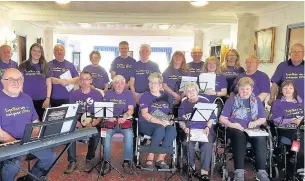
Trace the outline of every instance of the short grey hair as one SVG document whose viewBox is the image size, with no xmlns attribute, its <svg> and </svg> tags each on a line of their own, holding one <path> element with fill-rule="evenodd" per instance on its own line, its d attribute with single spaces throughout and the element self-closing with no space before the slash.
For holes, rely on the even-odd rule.
<svg viewBox="0 0 305 181">
<path fill-rule="evenodd" d="M 151 53 L 151 46 L 147 44 L 142 44 L 140 48 L 140 53 L 143 48 L 148 48 Z"/>
<path fill-rule="evenodd" d="M 65 50 L 65 47 L 61 44 L 59 43 L 55 45 L 53 50 L 55 53 L 55 49 L 60 46 L 61 47 Z"/>
<path fill-rule="evenodd" d="M 184 89 L 183 89 L 185 96 L 187 94 L 187 90 L 192 89 L 190 88 L 195 88 L 198 94 L 199 92 L 199 87 L 197 83 L 193 82 L 188 82 L 184 84 Z"/>
<path fill-rule="evenodd" d="M 158 73 L 159 72 L 155 72 L 151 74 L 150 74 L 148 78 L 149 82 L 153 81 L 152 80 L 152 79 L 157 78 L 159 81 L 159 83 L 163 83 L 163 79 L 162 74 Z"/>
<path fill-rule="evenodd" d="M 299 47 L 303 49 L 304 51 L 304 45 L 303 45 L 300 43 L 295 43 L 297 44 L 293 44 L 290 48 L 290 50 L 289 48 L 290 52 L 296 48 L 297 47 Z"/>
<path fill-rule="evenodd" d="M 126 79 L 121 75 L 116 75 L 113 79 L 113 83 L 123 81 L 126 83 Z"/>
</svg>

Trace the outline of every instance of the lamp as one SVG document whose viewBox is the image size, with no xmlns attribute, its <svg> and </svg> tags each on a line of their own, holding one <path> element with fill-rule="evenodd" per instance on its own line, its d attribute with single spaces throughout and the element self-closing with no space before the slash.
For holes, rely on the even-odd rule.
<svg viewBox="0 0 305 181">
<path fill-rule="evenodd" d="M 159 28 L 163 30 L 165 30 L 169 29 L 171 25 L 166 24 L 165 24 L 158 25 Z"/>
<path fill-rule="evenodd" d="M 203 0 L 197 0 L 189 2 L 192 3 L 190 4 L 196 7 L 201 7 L 206 5 L 210 2 Z"/>
<path fill-rule="evenodd" d="M 55 0 L 56 3 L 61 4 L 67 4 L 71 2 L 70 0 Z"/>
</svg>

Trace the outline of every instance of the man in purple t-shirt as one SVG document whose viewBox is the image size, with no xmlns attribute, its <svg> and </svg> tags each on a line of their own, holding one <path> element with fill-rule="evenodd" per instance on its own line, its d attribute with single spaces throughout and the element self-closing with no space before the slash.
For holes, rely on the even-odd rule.
<svg viewBox="0 0 305 181">
<path fill-rule="evenodd" d="M 32 123 L 39 122 L 37 113 L 36 112 L 31 98 L 25 93 L 21 92 L 23 85 L 24 79 L 20 71 L 14 68 L 10 68 L 5 71 L 1 80 L 3 85 L 3 89 L 0 93 L 0 102 L 3 104 L 0 104 L 0 143 L 7 143 L 22 139 L 24 131 L 26 124 Z M 47 171 L 56 159 L 56 154 L 50 149 L 47 149 L 31 153 L 39 159 L 39 160 L 32 169 L 31 172 L 33 174 L 38 178 L 45 175 L 46 169 Z M 2 162 L 1 178 L 5 181 L 13 181 L 17 175 L 21 166 L 21 160 L 19 156 L 8 161 Z M 17 180 L 31 180 L 31 176 L 27 175 Z M 39 134 L 39 129 L 34 129 L 33 134 Z M 12 162 L 15 164 L 14 166 Z"/>
<path fill-rule="evenodd" d="M 69 95 L 72 90 L 68 91 L 69 90 L 65 87 L 72 84 L 77 84 L 78 82 L 79 77 L 75 67 L 72 63 L 66 60 L 65 59 L 65 51 L 64 47 L 60 44 L 56 44 L 54 48 L 54 53 L 55 59 L 49 62 L 48 65 L 49 68 L 47 74 L 46 78 L 51 78 L 52 82 L 52 88 L 51 101 L 51 106 L 54 107 L 69 103 Z M 60 78 L 61 75 L 70 71 L 71 77 L 72 78 Z"/>
<path fill-rule="evenodd" d="M 201 60 L 202 58 L 203 53 L 201 48 L 197 46 L 193 48 L 192 51 L 191 56 L 192 54 L 193 61 L 188 63 L 188 66 L 191 76 L 196 77 L 198 77 L 201 72 L 202 74 L 202 68 L 204 64 L 205 63 Z"/>
<path fill-rule="evenodd" d="M 18 68 L 18 66 L 16 62 L 11 60 L 12 53 L 11 48 L 9 45 L 2 45 L 0 48 L 0 79 L 2 76 L 4 71 L 9 68 Z M 3 86 L 1 83 L 0 85 L 0 90 L 4 89 L 3 88 Z"/>
<path fill-rule="evenodd" d="M 133 65 L 136 61 L 136 60 L 129 56 L 128 57 L 129 45 L 127 41 L 121 41 L 119 44 L 119 46 L 120 56 L 115 58 L 112 63 L 111 66 L 110 71 L 112 80 L 116 75 L 121 75 L 125 78 L 127 83 L 126 86 L 128 87 L 130 79 L 132 73 L 132 69 Z"/>
<path fill-rule="evenodd" d="M 303 99 L 304 99 L 304 59 L 303 61 L 304 53 L 304 47 L 303 45 L 298 43 L 299 44 L 294 44 L 290 49 L 290 54 L 291 58 L 287 61 L 281 62 L 278 66 L 274 74 L 271 79 L 272 85 L 271 90 L 270 99 L 268 102 L 269 105 L 272 105 L 272 102 L 275 100 L 277 91 L 279 86 L 286 80 L 291 80 L 295 83 L 298 93 L 299 96 Z"/>
<path fill-rule="evenodd" d="M 76 103 L 79 104 L 77 113 L 80 115 L 84 114 L 89 115 L 87 114 L 93 115 L 94 111 L 94 102 L 102 102 L 103 98 L 101 92 L 95 89 L 90 87 L 93 81 L 92 75 L 88 72 L 83 71 L 80 75 L 79 81 L 80 89 L 71 92 L 69 100 L 69 103 L 74 104 Z M 95 157 L 95 152 L 100 139 L 100 134 L 96 134 L 91 137 L 89 141 L 87 154 L 86 159 L 85 171 L 87 172 L 91 170 L 92 166 L 91 160 Z M 75 170 L 77 166 L 76 159 L 76 142 L 73 142 L 71 146 L 69 147 L 68 152 L 68 159 L 69 163 L 64 173 L 69 174 Z M 101 119 L 93 119 L 91 123 L 88 124 L 84 127 L 90 127 L 95 126 L 100 132 L 100 126 L 99 126 Z M 81 127 L 80 121 L 77 124 L 78 127 Z"/>
</svg>

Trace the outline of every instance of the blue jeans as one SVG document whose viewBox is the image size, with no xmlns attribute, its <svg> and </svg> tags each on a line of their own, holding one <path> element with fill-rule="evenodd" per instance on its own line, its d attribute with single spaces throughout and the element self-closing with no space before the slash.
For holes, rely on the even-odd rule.
<svg viewBox="0 0 305 181">
<path fill-rule="evenodd" d="M 56 159 L 56 153 L 54 152 L 50 149 L 45 149 L 47 150 L 38 151 L 32 154 L 38 158 L 38 160 L 31 170 L 31 173 L 39 178 L 42 176 L 44 176 L 46 171 L 47 171 Z M 19 168 L 16 167 L 17 164 L 20 168 L 21 166 L 21 162 L 20 157 L 16 157 L 18 158 L 11 159 L 11 162 L 15 163 L 15 164 L 10 163 L 10 162 L 6 161 L 3 162 L 3 167 L 1 171 L 2 181 L 14 181 L 14 179 L 17 175 L 19 171 Z"/>
<path fill-rule="evenodd" d="M 122 129 L 117 125 L 115 128 L 107 130 L 106 138 L 103 139 L 105 140 L 104 147 L 104 159 L 108 161 L 110 161 L 110 157 L 111 145 L 112 136 L 117 133 L 120 133 L 124 135 L 124 154 L 123 156 L 124 160 L 132 160 L 133 148 L 133 133 L 132 129 Z"/>
<path fill-rule="evenodd" d="M 163 141 L 162 144 L 163 147 L 168 147 L 172 146 L 173 140 L 176 138 L 177 134 L 176 128 L 173 126 L 169 126 L 165 127 L 159 124 L 148 122 L 143 120 L 139 122 L 139 132 L 146 135 L 151 136 L 151 146 L 154 147 L 159 147 L 159 146 L 162 140 Z"/>
</svg>

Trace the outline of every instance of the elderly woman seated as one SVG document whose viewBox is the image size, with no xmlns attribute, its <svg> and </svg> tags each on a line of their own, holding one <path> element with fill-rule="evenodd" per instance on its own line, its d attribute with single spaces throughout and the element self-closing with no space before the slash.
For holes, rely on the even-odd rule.
<svg viewBox="0 0 305 181">
<path fill-rule="evenodd" d="M 197 129 L 203 130 L 201 134 L 205 134 L 208 138 L 208 142 L 199 142 L 200 153 L 201 173 L 200 181 L 209 181 L 208 170 L 209 172 L 211 164 L 213 149 L 213 143 L 215 139 L 215 134 L 213 130 L 213 123 L 216 118 L 214 111 L 209 120 L 204 120 L 207 118 L 202 118 L 202 120 L 196 120 L 193 122 L 187 122 L 191 120 L 190 116 L 194 110 L 194 105 L 197 103 L 209 103 L 208 99 L 204 97 L 198 96 L 199 88 L 197 84 L 193 82 L 189 82 L 184 85 L 184 93 L 188 98 L 183 100 L 179 108 L 178 113 L 179 124 L 186 134 L 190 134 L 190 129 Z M 195 174 L 195 157 L 194 159 L 195 147 L 196 141 L 188 141 L 189 146 L 187 151 L 188 155 L 189 164 L 192 168 Z"/>
<path fill-rule="evenodd" d="M 271 110 L 271 115 L 272 113 L 271 119 L 275 124 L 277 126 L 288 126 L 292 125 L 297 126 L 299 125 L 304 115 L 304 106 L 302 100 L 298 95 L 295 84 L 292 80 L 285 80 L 282 84 L 279 90 L 278 99 L 274 101 Z M 295 137 L 295 130 L 280 129 L 278 132 L 281 142 L 287 145 L 290 145 Z M 301 132 L 300 137 L 301 135 L 301 146 L 298 155 L 298 159 L 297 168 L 302 172 L 304 165 L 304 132 Z M 289 167 L 293 169 L 293 166 Z"/>
<path fill-rule="evenodd" d="M 237 84 L 238 92 L 234 97 L 230 97 L 225 104 L 220 120 L 221 123 L 228 127 L 227 129 L 230 140 L 231 138 L 232 145 L 234 164 L 235 169 L 234 180 L 237 181 L 244 181 L 244 160 L 247 142 L 250 142 L 252 146 L 255 153 L 255 160 L 257 172 L 257 178 L 261 181 L 269 181 L 268 175 L 265 170 L 267 153 L 267 141 L 266 137 L 261 136 L 255 137 L 249 137 L 244 131 L 244 129 L 249 128 L 255 128 L 265 123 L 266 121 L 266 114 L 263 105 L 261 101 L 258 97 L 253 94 L 253 89 L 254 83 L 252 79 L 248 77 L 244 77 L 239 80 Z"/>
<path fill-rule="evenodd" d="M 104 159 L 109 162 L 110 160 L 111 140 L 113 135 L 116 133 L 120 133 L 124 135 L 124 150 L 123 159 L 124 157 L 123 167 L 124 171 L 130 174 L 134 172 L 131 171 L 132 164 L 133 146 L 133 137 L 132 124 L 130 120 L 131 116 L 134 112 L 135 101 L 134 100 L 131 91 L 125 89 L 126 83 L 125 78 L 120 75 L 116 75 L 113 80 L 113 84 L 114 90 L 107 91 L 105 95 L 104 100 L 108 102 L 114 102 L 114 116 L 117 118 L 111 118 L 106 122 L 107 132 L 105 140 L 104 151 Z M 110 168 L 106 161 L 105 169 L 107 174 L 110 170 Z"/>
<path fill-rule="evenodd" d="M 168 147 L 172 146 L 173 141 L 176 137 L 177 133 L 175 127 L 170 125 L 167 121 L 163 120 L 159 117 L 155 116 L 154 111 L 158 110 L 166 114 L 168 114 L 170 110 L 168 100 L 167 94 L 161 91 L 163 80 L 162 74 L 157 73 L 153 73 L 148 77 L 149 83 L 149 87 L 150 91 L 144 92 L 139 101 L 140 110 L 139 119 L 139 132 L 146 135 L 151 136 L 151 147 L 158 147 L 162 141 L 162 147 Z M 167 169 L 170 167 L 164 162 L 165 154 L 159 154 L 155 166 L 159 169 Z M 153 162 L 154 158 L 154 154 L 149 152 L 146 162 L 145 167 L 150 169 L 154 168 Z"/>
</svg>

